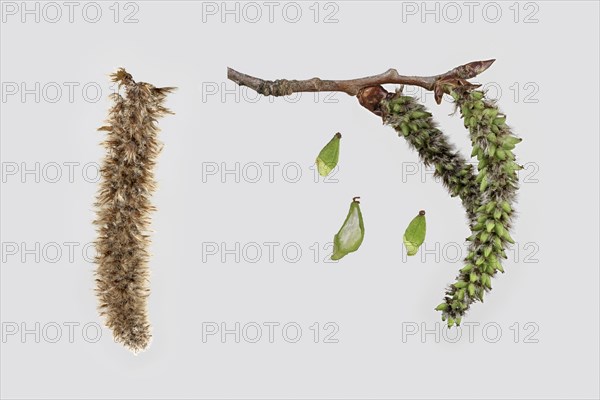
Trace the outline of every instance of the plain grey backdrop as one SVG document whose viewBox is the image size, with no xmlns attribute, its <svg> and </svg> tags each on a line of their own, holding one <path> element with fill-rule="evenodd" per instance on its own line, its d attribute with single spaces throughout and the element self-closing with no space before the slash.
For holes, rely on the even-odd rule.
<svg viewBox="0 0 600 400">
<path fill-rule="evenodd" d="M 1 393 L 3 398 L 480 398 L 599 398 L 598 112 L 599 10 L 598 2 L 318 2 L 18 2 L 2 2 L 1 51 L 2 266 L 1 271 Z M 225 80 L 227 67 L 265 78 L 353 78 L 380 73 L 393 66 L 402 74 L 436 75 L 465 62 L 491 58 L 498 61 L 478 79 L 499 102 L 515 132 L 525 140 L 514 150 L 522 164 L 513 250 L 485 303 L 472 306 L 461 331 L 446 331 L 434 309 L 461 266 L 468 230 L 460 201 L 449 196 L 402 139 L 345 93 L 262 98 Z M 139 81 L 180 88 L 167 99 L 175 114 L 159 121 L 164 148 L 158 160 L 152 242 L 150 314 L 154 338 L 149 350 L 136 356 L 115 343 L 97 315 L 93 273 L 94 207 L 98 165 L 103 155 L 101 126 L 110 106 L 108 74 L 123 66 Z M 353 196 L 360 196 L 367 234 L 360 250 L 335 263 L 324 262 Z M 438 107 L 427 92 L 406 88 L 426 102 L 447 134 L 466 156 L 471 151 L 467 134 L 448 100 Z M 340 166 L 329 180 L 317 179 L 312 164 L 321 147 L 338 131 L 342 133 Z M 405 227 L 421 208 L 427 210 L 427 241 L 415 258 L 403 256 L 402 237 Z"/>
</svg>

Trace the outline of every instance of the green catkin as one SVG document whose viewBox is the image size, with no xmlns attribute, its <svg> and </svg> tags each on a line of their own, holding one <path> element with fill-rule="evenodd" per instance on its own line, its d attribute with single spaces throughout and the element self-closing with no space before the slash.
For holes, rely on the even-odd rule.
<svg viewBox="0 0 600 400">
<path fill-rule="evenodd" d="M 148 260 L 150 213 L 154 208 L 149 200 L 155 188 L 153 169 L 161 146 L 157 139 L 159 130 L 155 123 L 160 117 L 171 112 L 163 106 L 166 96 L 175 88 L 157 88 L 147 83 L 135 81 L 123 68 L 110 76 L 124 89 L 124 96 L 117 92 L 111 95 L 114 104 L 110 110 L 107 125 L 98 129 L 108 134 L 103 144 L 107 152 L 101 166 L 101 181 L 96 203 L 97 216 L 94 222 L 97 227 L 98 235 L 96 242 L 96 292 L 99 302 L 99 313 L 105 317 L 105 324 L 112 330 L 114 339 L 136 353 L 146 348 L 151 338 L 150 326 L 146 309 L 146 300 L 149 293 L 148 282 L 149 275 Z"/>
<path fill-rule="evenodd" d="M 506 258 L 505 249 L 508 243 L 515 243 L 509 234 L 513 212 L 513 205 L 518 187 L 517 171 L 522 168 L 516 163 L 512 149 L 522 140 L 515 137 L 505 122 L 506 117 L 500 113 L 495 103 L 484 99 L 483 91 L 452 91 L 451 94 L 469 132 L 473 147 L 473 154 L 479 162 L 476 180 L 482 203 L 475 210 L 475 224 L 472 228 L 472 234 L 469 238 L 468 254 L 465 263 L 454 283 L 447 289 L 445 299 L 436 309 L 442 312 L 442 319 L 447 320 L 448 326 L 457 325 L 472 303 L 478 301 L 483 301 L 485 293 L 491 289 L 491 279 L 498 271 L 504 272 L 500 259 Z"/>
<path fill-rule="evenodd" d="M 383 100 L 381 104 L 382 116 L 384 123 L 393 127 L 418 153 L 423 163 L 427 166 L 435 166 L 434 175 L 440 178 L 452 197 L 460 196 L 471 226 L 476 224 L 476 210 L 479 206 L 479 184 L 475 182 L 475 177 L 473 165 L 469 164 L 464 157 L 457 152 L 447 138 L 438 128 L 431 115 L 424 106 L 419 103 L 413 96 L 403 96 L 400 90 L 392 96 Z"/>
</svg>

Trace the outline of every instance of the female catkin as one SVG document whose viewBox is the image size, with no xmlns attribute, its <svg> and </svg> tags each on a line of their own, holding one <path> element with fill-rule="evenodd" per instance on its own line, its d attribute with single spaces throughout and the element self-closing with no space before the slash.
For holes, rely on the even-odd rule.
<svg viewBox="0 0 600 400">
<path fill-rule="evenodd" d="M 97 216 L 95 222 L 98 234 L 96 242 L 96 288 L 100 314 L 105 317 L 105 323 L 113 332 L 115 340 L 135 352 L 145 349 L 151 338 L 150 326 L 147 315 L 146 302 L 149 291 L 148 282 L 149 278 L 148 259 L 150 212 L 154 210 L 149 199 L 156 188 L 153 171 L 161 145 L 157 139 L 158 129 L 156 125 L 157 119 L 172 112 L 163 106 L 166 96 L 175 88 L 157 88 L 147 83 L 134 81 L 131 75 L 121 68 L 111 76 L 113 82 L 118 83 L 119 91 L 124 88 L 124 94 L 114 93 L 110 96 L 114 102 L 105 125 L 98 130 L 107 132 L 107 137 L 103 143 L 106 153 L 101 168 L 101 180 L 96 202 Z"/>
<path fill-rule="evenodd" d="M 479 191 L 475 181 L 475 175 L 472 167 L 460 153 L 456 151 L 445 135 L 439 130 L 430 113 L 414 97 L 402 95 L 401 90 L 383 100 L 380 106 L 384 123 L 393 127 L 418 153 L 420 158 L 425 165 L 435 167 L 434 175 L 440 178 L 452 196 L 460 196 L 472 227 L 476 223 L 475 211 L 479 206 Z"/>
<path fill-rule="evenodd" d="M 515 243 L 509 234 L 513 212 L 513 206 L 518 186 L 517 171 L 522 168 L 516 163 L 512 149 L 522 140 L 515 137 L 505 122 L 506 116 L 502 115 L 494 102 L 485 100 L 483 91 L 455 91 L 450 92 L 455 101 L 456 107 L 460 110 L 465 126 L 469 131 L 473 149 L 472 155 L 478 157 L 478 173 L 476 179 L 481 198 L 481 204 L 475 211 L 476 222 L 472 229 L 472 234 L 468 239 L 469 243 L 465 266 L 461 269 L 456 282 L 448 288 L 444 301 L 437 308 L 442 313 L 442 318 L 447 320 L 449 326 L 460 323 L 462 317 L 474 301 L 483 301 L 485 291 L 491 290 L 491 279 L 498 271 L 505 272 L 499 259 L 506 258 L 505 249 L 507 243 Z"/>
</svg>

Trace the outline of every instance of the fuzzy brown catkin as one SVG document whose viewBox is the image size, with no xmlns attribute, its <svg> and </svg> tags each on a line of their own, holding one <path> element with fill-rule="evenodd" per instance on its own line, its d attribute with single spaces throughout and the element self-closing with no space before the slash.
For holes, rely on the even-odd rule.
<svg viewBox="0 0 600 400">
<path fill-rule="evenodd" d="M 145 82 L 135 82 L 130 74 L 122 68 L 110 76 L 119 85 L 119 91 L 124 88 L 124 94 L 112 93 L 111 98 L 114 102 L 105 125 L 98 130 L 108 132 L 103 145 L 107 151 L 100 170 L 101 178 L 96 204 L 97 214 L 95 222 L 98 235 L 96 242 L 96 292 L 99 302 L 99 312 L 105 319 L 106 325 L 112 330 L 115 340 L 136 353 L 146 348 L 150 342 L 151 336 L 146 304 L 149 291 L 148 247 L 150 242 L 149 236 L 150 214 L 154 209 L 150 201 L 155 185 L 153 170 L 161 147 L 157 137 L 159 129 L 156 125 L 157 119 L 172 112 L 163 106 L 166 97 L 174 88 L 157 88 Z"/>
</svg>

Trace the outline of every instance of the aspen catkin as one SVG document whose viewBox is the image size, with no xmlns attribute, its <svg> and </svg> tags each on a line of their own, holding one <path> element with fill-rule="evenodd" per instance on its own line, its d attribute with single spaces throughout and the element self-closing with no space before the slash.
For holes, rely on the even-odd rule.
<svg viewBox="0 0 600 400">
<path fill-rule="evenodd" d="M 147 83 L 134 81 L 131 75 L 121 68 L 110 77 L 124 90 L 124 94 L 114 93 L 110 96 L 114 102 L 105 125 L 98 130 L 108 133 L 103 143 L 106 153 L 101 168 L 101 181 L 96 203 L 97 216 L 94 222 L 97 227 L 98 236 L 95 243 L 97 252 L 96 287 L 100 314 L 105 317 L 105 323 L 112 330 L 115 340 L 136 353 L 146 348 L 151 338 L 150 326 L 147 315 L 146 302 L 149 291 L 148 281 L 149 277 L 148 258 L 150 212 L 154 210 L 150 198 L 155 188 L 153 169 L 161 146 L 157 139 L 159 130 L 156 124 L 157 119 L 172 112 L 163 106 L 166 96 L 175 88 L 157 88 Z"/>
<path fill-rule="evenodd" d="M 505 249 L 508 243 L 515 243 L 509 233 L 513 214 L 513 206 L 518 186 L 518 179 L 516 171 L 522 168 L 515 161 L 515 157 L 512 150 L 522 140 L 514 136 L 505 122 L 506 118 L 499 110 L 495 103 L 484 99 L 484 93 L 480 91 L 451 91 L 452 95 L 464 121 L 464 125 L 469 131 L 473 147 L 473 154 L 479 162 L 476 181 L 481 198 L 481 204 L 476 210 L 476 223 L 472 228 L 472 235 L 468 239 L 469 245 L 464 267 L 460 271 L 457 281 L 448 288 L 444 301 L 436 309 L 442 312 L 442 318 L 447 321 L 449 327 L 460 324 L 461 319 L 474 301 L 483 301 L 484 294 L 492 288 L 491 279 L 498 271 L 504 272 L 500 259 L 506 258 Z"/>
<path fill-rule="evenodd" d="M 400 90 L 392 96 L 383 100 L 380 105 L 383 115 L 384 123 L 393 127 L 418 153 L 425 166 L 435 166 L 434 175 L 440 178 L 452 196 L 460 196 L 472 227 L 475 223 L 475 211 L 479 206 L 479 191 L 475 181 L 475 175 L 472 167 L 460 153 L 456 151 L 445 135 L 439 130 L 430 113 L 414 97 L 403 95 Z"/>
</svg>

